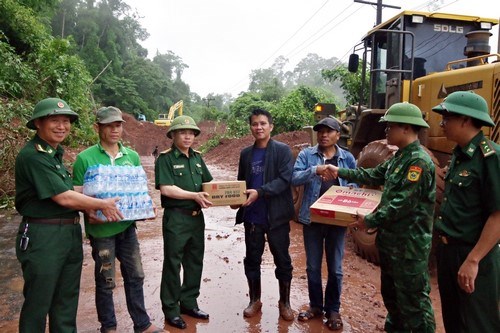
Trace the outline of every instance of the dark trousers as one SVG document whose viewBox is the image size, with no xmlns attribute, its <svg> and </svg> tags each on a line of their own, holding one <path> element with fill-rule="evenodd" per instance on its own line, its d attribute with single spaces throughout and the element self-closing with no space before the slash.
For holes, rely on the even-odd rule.
<svg viewBox="0 0 500 333">
<path fill-rule="evenodd" d="M 430 296 L 430 288 L 428 266 L 428 260 L 416 260 L 393 257 L 383 251 L 379 251 L 380 258 L 381 280 L 381 292 L 385 306 L 388 312 L 385 324 L 385 330 L 388 332 L 396 332 L 401 333 L 405 332 L 434 333 L 436 328 L 434 314 Z"/>
<path fill-rule="evenodd" d="M 160 296 L 162 304 L 162 309 L 166 318 L 172 318 L 180 315 L 180 306 L 189 309 L 198 307 L 197 299 L 200 293 L 200 287 L 203 267 L 204 247 L 204 232 L 205 226 L 203 214 L 196 216 L 188 216 L 176 211 L 165 209 L 163 220 L 164 259 L 161 283 Z M 180 275 L 181 265 L 183 270 L 182 285 Z"/>
<path fill-rule="evenodd" d="M 95 297 L 98 319 L 101 324 L 101 331 L 104 332 L 109 329 L 116 328 L 117 324 L 115 313 L 113 297 L 113 290 L 116 286 L 115 275 L 116 271 L 115 264 L 116 258 L 120 263 L 120 269 L 124 282 L 124 286 L 126 298 L 127 308 L 134 324 L 134 330 L 142 331 L 149 327 L 150 323 L 150 319 L 145 308 L 143 288 L 144 277 L 144 273 L 142 265 L 139 245 L 136 232 L 135 223 L 124 231 L 116 235 L 109 237 L 98 238 L 90 237 L 92 249 L 92 255 L 95 262 L 95 266 L 94 273 L 96 286 Z"/>
<path fill-rule="evenodd" d="M 304 244 L 306 255 L 308 287 L 310 307 L 325 310 L 328 316 L 332 312 L 339 313 L 343 276 L 342 263 L 344 252 L 344 242 L 346 227 L 316 223 L 303 226 L 303 232 Z M 323 253 L 325 252 L 328 274 L 323 303 L 322 272 Z"/>
<path fill-rule="evenodd" d="M 261 269 L 262 256 L 265 248 L 266 236 L 269 247 L 274 259 L 275 267 L 276 265 L 275 274 L 276 278 L 281 281 L 291 281 L 293 269 L 289 253 L 290 237 L 289 238 L 290 226 L 288 223 L 269 230 L 268 226 L 252 224 L 245 222 L 245 235 L 246 255 L 244 259 L 244 264 L 245 274 L 248 280 L 253 280 L 260 279 L 261 273 Z"/>
<path fill-rule="evenodd" d="M 25 226 L 24 221 L 20 226 L 16 242 L 16 254 L 22 268 L 24 281 L 23 295 L 25 299 L 22 308 L 19 321 L 19 333 L 45 333 L 47 314 L 49 318 L 49 329 L 51 333 L 65 333 L 76 332 L 76 320 L 83 255 L 82 242 L 82 230 L 80 225 L 63 225 L 29 224 L 27 236 L 30 238 L 28 248 L 24 251 L 20 250 L 19 245 L 20 238 Z"/>
<path fill-rule="evenodd" d="M 475 289 L 472 294 L 468 294 L 458 286 L 457 278 L 459 269 L 474 246 L 449 245 L 439 244 L 437 251 L 438 285 L 441 299 L 443 322 L 447 333 L 500 332 L 500 249 L 497 244 L 479 263 L 478 273 L 474 285 Z"/>
</svg>

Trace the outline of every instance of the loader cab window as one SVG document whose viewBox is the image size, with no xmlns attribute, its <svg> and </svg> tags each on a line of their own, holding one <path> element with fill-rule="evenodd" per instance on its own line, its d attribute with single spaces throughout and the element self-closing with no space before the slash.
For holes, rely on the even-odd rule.
<svg viewBox="0 0 500 333">
<path fill-rule="evenodd" d="M 382 43 L 381 47 L 377 47 L 375 51 L 374 60 L 376 61 L 375 66 L 376 69 L 379 69 L 379 71 L 374 71 L 371 76 L 374 93 L 372 95 L 371 100 L 372 98 L 371 104 L 373 108 L 384 108 L 385 100 L 387 78 L 387 74 L 382 70 L 386 69 L 387 49 L 384 47 L 386 43 Z"/>
<path fill-rule="evenodd" d="M 412 20 L 412 15 L 403 15 L 374 31 L 365 38 L 365 46 L 371 54 L 370 61 L 371 68 L 370 76 L 371 93 L 369 107 L 377 109 L 386 108 L 386 104 L 390 104 L 401 101 L 403 94 L 403 81 L 416 79 L 435 72 L 442 72 L 450 61 L 465 59 L 464 50 L 467 44 L 466 34 L 472 31 L 481 30 L 480 22 L 474 21 L 463 21 L 455 19 L 429 16 L 424 18 L 418 23 Z M 465 66 L 465 62 L 455 65 L 455 69 Z"/>
<path fill-rule="evenodd" d="M 372 52 L 371 67 L 371 86 L 370 107 L 377 109 L 382 109 L 386 108 L 387 98 L 388 95 L 395 95 L 394 98 L 399 99 L 400 91 L 400 87 L 398 83 L 401 81 L 401 73 L 395 72 L 402 69 L 401 48 L 402 39 L 401 34 L 397 34 L 385 31 L 375 31 L 371 37 Z M 400 22 L 399 19 L 386 29 L 395 30 L 399 30 Z"/>
<path fill-rule="evenodd" d="M 414 34 L 415 38 L 414 58 L 414 68 L 413 79 L 435 72 L 440 72 L 444 70 L 450 61 L 468 58 L 464 54 L 464 50 L 467 43 L 466 34 L 471 31 L 480 30 L 480 26 L 478 22 L 461 21 L 449 19 L 442 19 L 430 17 L 424 18 L 422 23 L 411 23 L 411 16 L 405 16 L 404 20 L 405 24 L 405 30 L 410 31 Z M 404 52 L 405 56 L 409 57 L 411 53 L 411 44 L 405 39 Z M 455 65 L 455 69 L 464 66 L 464 63 Z"/>
</svg>

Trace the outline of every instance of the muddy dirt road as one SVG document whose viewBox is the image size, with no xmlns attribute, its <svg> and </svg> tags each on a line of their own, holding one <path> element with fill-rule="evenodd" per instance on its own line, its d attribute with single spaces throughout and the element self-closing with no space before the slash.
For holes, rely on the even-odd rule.
<svg viewBox="0 0 500 333">
<path fill-rule="evenodd" d="M 199 321 L 184 315 L 188 327 L 185 331 L 166 326 L 170 332 L 229 333 L 285 332 L 294 333 L 304 332 L 313 333 L 330 332 L 319 318 L 305 324 L 297 321 L 287 322 L 279 319 L 278 308 L 278 283 L 274 276 L 274 267 L 270 253 L 266 247 L 262 273 L 262 315 L 246 320 L 241 313 L 248 303 L 247 289 L 243 266 L 243 260 L 245 248 L 243 226 L 234 226 L 235 212 L 227 207 L 215 207 L 204 210 L 206 225 L 206 249 L 201 290 L 199 301 L 200 308 L 210 314 L 210 321 Z M 347 236 L 344 266 L 344 280 L 341 310 L 344 322 L 344 330 L 336 332 L 363 333 L 382 332 L 386 312 L 379 291 L 379 268 L 356 256 L 349 236 Z M 17 322 L 22 301 L 22 288 L 23 282 L 13 245 L 20 216 L 1 211 L 0 219 L 0 333 L 17 332 Z M 144 268 L 146 274 L 145 285 L 146 306 L 153 322 L 158 326 L 163 326 L 164 320 L 159 297 L 159 289 L 163 256 L 161 228 L 161 209 L 159 216 L 153 221 L 137 222 Z M 93 262 L 89 243 L 84 241 L 84 260 L 78 316 L 78 331 L 82 333 L 100 332 L 95 310 L 94 299 Z M 296 314 L 308 305 L 307 285 L 301 226 L 292 222 L 291 243 L 291 253 L 294 267 L 291 296 L 291 304 Z M 118 278 L 115 293 L 115 305 L 119 325 L 118 332 L 133 332 L 132 323 L 127 312 L 122 280 Z M 141 158 L 149 176 L 151 192 L 158 207 L 160 194 L 153 189 L 153 160 L 150 156 Z M 233 169 L 219 169 L 213 166 L 209 166 L 215 180 L 234 180 L 236 173 Z M 436 282 L 432 277 L 432 294 L 438 325 L 438 333 L 443 333 Z"/>
</svg>

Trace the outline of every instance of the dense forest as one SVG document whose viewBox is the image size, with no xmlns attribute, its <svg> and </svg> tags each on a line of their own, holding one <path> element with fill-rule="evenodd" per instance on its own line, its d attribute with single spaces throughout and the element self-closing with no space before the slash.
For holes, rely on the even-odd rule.
<svg viewBox="0 0 500 333">
<path fill-rule="evenodd" d="M 347 79 L 349 74 L 337 58 L 326 59 L 310 53 L 291 70 L 285 70 L 289 60 L 281 56 L 276 58 L 271 67 L 255 69 L 249 73 L 250 83 L 247 90 L 236 96 L 215 92 L 203 97 L 190 90 L 189 83 L 183 80 L 183 72 L 190 67 L 175 50 L 151 55 L 140 43 L 148 38 L 148 33 L 139 23 L 138 16 L 124 0 L 0 0 L 0 130 L 3 130 L 0 139 L 0 174 L 9 174 L 13 157 L 17 152 L 18 142 L 23 143 L 31 134 L 24 126 L 38 100 L 48 97 L 58 97 L 67 101 L 81 116 L 68 145 L 87 145 L 95 139 L 91 126 L 93 120 L 92 111 L 103 105 L 113 105 L 135 116 L 142 114 L 150 121 L 156 119 L 158 114 L 166 112 L 171 105 L 180 100 L 184 100 L 184 112 L 199 120 L 207 119 L 227 122 L 228 135 L 237 136 L 247 132 L 246 119 L 249 108 L 260 106 L 269 110 L 275 115 L 275 133 L 299 129 L 305 124 L 312 123 L 312 106 L 318 102 L 336 103 L 340 107 L 352 102 L 350 94 L 343 95 L 353 83 Z"/>
</svg>

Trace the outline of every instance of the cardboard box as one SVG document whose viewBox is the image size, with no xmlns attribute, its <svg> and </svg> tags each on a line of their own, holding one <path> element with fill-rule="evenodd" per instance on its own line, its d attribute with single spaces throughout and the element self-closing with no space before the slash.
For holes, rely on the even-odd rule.
<svg viewBox="0 0 500 333">
<path fill-rule="evenodd" d="M 377 190 L 358 188 L 353 188 L 337 186 L 333 186 L 322 195 L 310 208 L 311 221 L 316 222 L 335 225 L 346 226 L 355 221 L 355 216 L 358 212 L 365 215 L 374 211 L 380 202 L 382 194 L 382 192 Z"/>
<path fill-rule="evenodd" d="M 245 181 L 211 181 L 213 182 L 203 183 L 202 186 L 202 191 L 207 192 L 211 195 L 207 198 L 213 203 L 213 206 L 220 206 L 237 205 L 242 204 L 246 201 L 247 197 L 244 191 L 246 191 L 246 185 Z"/>
</svg>

